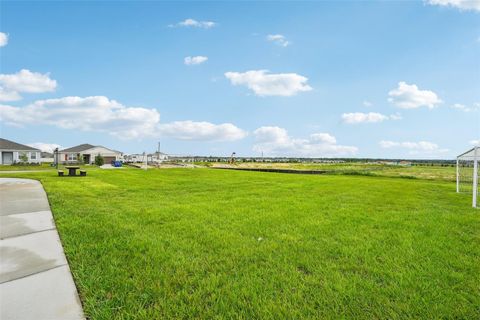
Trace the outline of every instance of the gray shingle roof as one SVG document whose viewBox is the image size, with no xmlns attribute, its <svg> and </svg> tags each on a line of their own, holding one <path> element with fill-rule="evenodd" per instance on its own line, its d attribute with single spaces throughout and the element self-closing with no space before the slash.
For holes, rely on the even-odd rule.
<svg viewBox="0 0 480 320">
<path fill-rule="evenodd" d="M 94 145 L 88 144 L 82 144 L 77 146 L 76 146 L 62 150 L 59 151 L 61 152 L 81 152 L 95 147 Z"/>
<path fill-rule="evenodd" d="M 92 148 L 99 147 L 107 149 L 113 151 L 113 152 L 122 153 L 122 152 L 99 145 L 83 144 L 76 146 L 62 150 L 58 151 L 61 152 L 71 152 L 69 153 L 81 152 Z"/>
<path fill-rule="evenodd" d="M 14 142 L 6 139 L 0 138 L 0 149 L 6 150 L 23 151 L 40 151 L 39 149 L 35 148 L 25 145 Z"/>
</svg>

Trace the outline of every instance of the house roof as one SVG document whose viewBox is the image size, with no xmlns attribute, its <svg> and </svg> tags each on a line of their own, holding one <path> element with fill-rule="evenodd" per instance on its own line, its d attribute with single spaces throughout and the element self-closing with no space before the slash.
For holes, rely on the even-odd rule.
<svg viewBox="0 0 480 320">
<path fill-rule="evenodd" d="M 0 138 L 0 149 L 6 150 L 25 151 L 40 151 L 39 149 L 35 148 L 25 145 L 14 142 L 6 139 Z"/>
<path fill-rule="evenodd" d="M 122 153 L 122 152 L 108 148 L 99 145 L 97 146 L 89 144 L 82 144 L 77 146 L 76 146 L 62 150 L 59 151 L 62 152 L 73 152 L 71 153 L 77 152 L 81 152 L 97 147 L 101 147 L 112 151 L 118 153 Z"/>
<path fill-rule="evenodd" d="M 81 152 L 95 147 L 94 145 L 88 144 L 82 144 L 73 147 L 61 150 L 60 152 Z"/>
</svg>

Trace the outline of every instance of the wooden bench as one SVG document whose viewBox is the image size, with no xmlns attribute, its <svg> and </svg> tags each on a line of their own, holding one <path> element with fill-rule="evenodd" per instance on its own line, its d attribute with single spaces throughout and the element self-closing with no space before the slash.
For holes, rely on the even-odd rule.
<svg viewBox="0 0 480 320">
<path fill-rule="evenodd" d="M 58 176 L 64 176 L 64 171 L 62 170 L 58 170 Z"/>
<path fill-rule="evenodd" d="M 87 171 L 85 170 L 80 170 L 80 176 L 86 176 L 87 175 Z"/>
</svg>

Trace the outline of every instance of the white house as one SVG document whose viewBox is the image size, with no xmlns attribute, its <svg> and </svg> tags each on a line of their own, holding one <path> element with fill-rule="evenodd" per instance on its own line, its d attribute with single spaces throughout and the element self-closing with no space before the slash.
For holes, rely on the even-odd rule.
<svg viewBox="0 0 480 320">
<path fill-rule="evenodd" d="M 22 157 L 26 155 L 25 159 L 27 163 L 41 163 L 41 150 L 28 146 L 17 143 L 6 139 L 0 138 L 0 164 L 5 165 L 10 165 L 16 163 L 22 162 Z"/>
<path fill-rule="evenodd" d="M 53 163 L 54 161 L 54 155 L 53 153 L 45 152 L 41 152 L 41 162 L 44 163 Z"/>
<path fill-rule="evenodd" d="M 58 161 L 61 163 L 76 163 L 80 161 L 86 164 L 91 164 L 95 163 L 95 158 L 99 155 L 103 157 L 105 165 L 110 163 L 110 162 L 119 160 L 123 160 L 123 156 L 122 152 L 111 149 L 101 146 L 96 146 L 89 144 L 83 144 L 62 150 L 59 151 L 58 156 L 59 157 Z"/>
<path fill-rule="evenodd" d="M 131 163 L 144 163 L 145 161 L 145 156 L 147 159 L 148 163 L 160 163 L 164 161 L 168 160 L 168 155 L 164 153 L 160 152 L 156 152 L 152 154 L 145 154 L 147 155 L 141 154 L 133 154 L 125 155 L 124 158 L 125 161 Z"/>
</svg>

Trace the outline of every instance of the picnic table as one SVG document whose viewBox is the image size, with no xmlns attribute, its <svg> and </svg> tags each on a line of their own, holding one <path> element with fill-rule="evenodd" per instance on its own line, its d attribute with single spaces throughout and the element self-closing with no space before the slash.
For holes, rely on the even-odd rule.
<svg viewBox="0 0 480 320">
<path fill-rule="evenodd" d="M 71 176 L 76 176 L 76 170 L 80 169 L 80 166 L 65 166 L 66 169 L 68 169 L 68 175 Z"/>
</svg>

